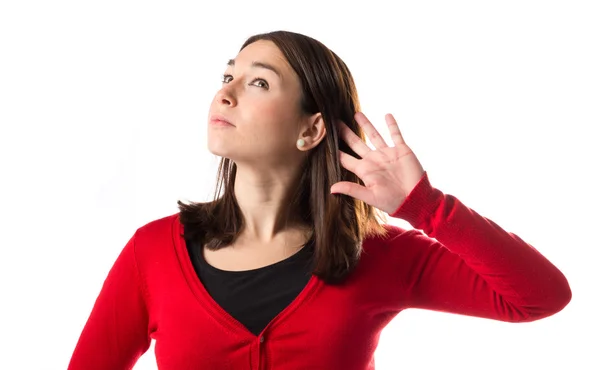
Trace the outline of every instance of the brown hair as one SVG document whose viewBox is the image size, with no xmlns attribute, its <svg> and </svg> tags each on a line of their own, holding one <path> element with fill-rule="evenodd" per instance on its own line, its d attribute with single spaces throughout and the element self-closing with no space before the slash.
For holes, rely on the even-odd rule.
<svg viewBox="0 0 600 370">
<path fill-rule="evenodd" d="M 319 41 L 301 34 L 285 31 L 277 31 L 252 36 L 244 43 L 240 50 L 252 43 L 261 40 L 271 41 L 277 46 L 300 79 L 302 89 L 301 110 L 308 114 L 321 113 L 326 126 L 326 137 L 309 154 L 303 166 L 301 178 L 293 197 L 293 208 L 297 209 L 302 220 L 314 230 L 309 241 L 314 247 L 312 263 L 313 274 L 330 283 L 341 282 L 356 266 L 362 251 L 362 242 L 367 236 L 386 236 L 386 229 L 378 220 L 385 222 L 385 216 L 380 211 L 364 202 L 342 194 L 331 195 L 329 189 L 335 182 L 348 181 L 365 185 L 356 175 L 341 166 L 338 154 L 340 150 L 360 159 L 340 137 L 336 128 L 336 121 L 342 121 L 365 142 L 365 134 L 353 117 L 360 108 L 356 87 L 352 75 L 344 62 L 333 52 Z M 184 238 L 213 250 L 218 249 L 234 241 L 242 228 L 244 220 L 235 198 L 234 187 L 236 164 L 228 158 L 221 158 L 213 202 L 185 204 L 178 200 L 180 221 L 184 226 Z M 224 186 L 223 196 L 219 197 Z"/>
</svg>

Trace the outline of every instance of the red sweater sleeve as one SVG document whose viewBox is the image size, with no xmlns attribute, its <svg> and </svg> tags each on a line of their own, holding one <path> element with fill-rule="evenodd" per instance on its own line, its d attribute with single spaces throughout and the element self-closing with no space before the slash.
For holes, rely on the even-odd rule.
<svg viewBox="0 0 600 370">
<path fill-rule="evenodd" d="M 399 236 L 394 241 L 401 250 L 401 263 L 406 266 L 401 272 L 407 306 L 434 310 L 511 322 L 533 321 L 556 313 L 564 308 L 571 300 L 571 291 L 565 276 L 548 260 L 533 247 L 513 233 L 505 231 L 491 220 L 481 216 L 461 203 L 456 197 L 444 194 L 430 185 L 426 172 L 420 181 L 397 211 L 390 215 L 408 221 L 417 230 L 410 230 Z"/>
<path fill-rule="evenodd" d="M 148 335 L 148 316 L 135 257 L 135 234 L 122 250 L 108 274 L 78 341 L 68 367 L 69 370 L 79 370 L 110 369 L 114 370 L 131 369 L 135 364 L 141 355 L 147 351 L 150 345 L 150 339 Z"/>
</svg>

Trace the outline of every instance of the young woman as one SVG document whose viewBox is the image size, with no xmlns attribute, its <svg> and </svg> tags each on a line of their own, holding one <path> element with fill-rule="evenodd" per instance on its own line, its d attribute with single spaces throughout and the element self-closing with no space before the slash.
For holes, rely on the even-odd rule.
<svg viewBox="0 0 600 370">
<path fill-rule="evenodd" d="M 374 369 L 374 354 L 381 330 L 404 308 L 421 308 L 509 322 L 535 321 L 559 312 L 572 299 L 569 285 L 563 274 L 532 246 L 461 203 L 458 199 L 433 187 L 418 159 L 406 143 L 393 116 L 385 116 L 394 145 L 388 145 L 360 110 L 354 81 L 344 61 L 321 43 L 306 36 L 289 32 L 274 32 L 250 37 L 227 67 L 222 84 L 211 105 L 208 122 L 208 150 L 222 158 L 214 201 L 205 203 L 179 204 L 181 211 L 140 227 L 125 246 L 108 275 L 74 351 L 69 369 L 130 369 L 154 340 L 159 370 L 208 369 L 333 369 L 356 370 Z M 409 222 L 415 229 L 406 230 L 382 222 L 383 212 Z M 375 148 L 365 145 L 367 135 Z"/>
</svg>

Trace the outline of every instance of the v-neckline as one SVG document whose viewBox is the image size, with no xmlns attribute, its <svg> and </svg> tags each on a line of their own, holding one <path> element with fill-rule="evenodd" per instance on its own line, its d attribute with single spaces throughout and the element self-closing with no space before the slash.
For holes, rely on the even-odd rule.
<svg viewBox="0 0 600 370">
<path fill-rule="evenodd" d="M 232 316 L 216 302 L 208 292 L 197 274 L 195 270 L 187 249 L 186 242 L 183 236 L 184 227 L 179 220 L 179 215 L 175 215 L 173 225 L 173 238 L 176 255 L 186 282 L 193 294 L 202 306 L 206 308 L 212 316 L 222 325 L 229 329 L 244 335 L 253 340 L 261 337 L 265 331 L 269 330 L 279 322 L 294 312 L 303 302 L 307 300 L 323 285 L 323 281 L 315 275 L 311 275 L 310 279 L 300 293 L 296 296 L 292 302 L 288 305 L 268 323 L 259 335 L 255 335 L 244 325 Z"/>
</svg>

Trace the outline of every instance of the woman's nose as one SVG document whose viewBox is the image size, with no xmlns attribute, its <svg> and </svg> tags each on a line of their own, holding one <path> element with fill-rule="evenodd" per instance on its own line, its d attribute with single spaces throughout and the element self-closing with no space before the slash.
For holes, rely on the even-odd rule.
<svg viewBox="0 0 600 370">
<path fill-rule="evenodd" d="M 231 87 L 225 87 L 221 89 L 219 93 L 218 100 L 221 104 L 230 106 L 234 106 L 236 103 L 235 95 L 233 91 L 231 91 Z"/>
</svg>

